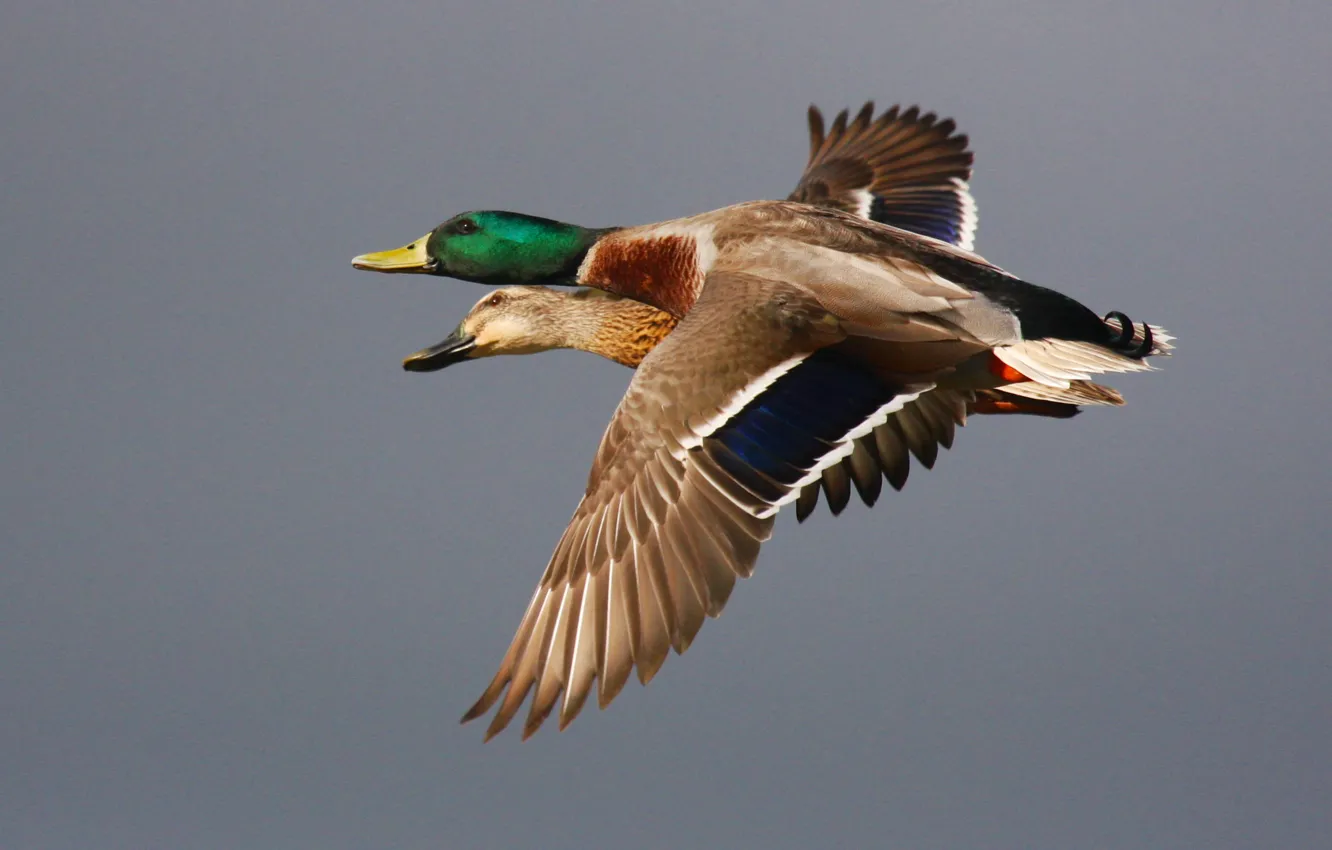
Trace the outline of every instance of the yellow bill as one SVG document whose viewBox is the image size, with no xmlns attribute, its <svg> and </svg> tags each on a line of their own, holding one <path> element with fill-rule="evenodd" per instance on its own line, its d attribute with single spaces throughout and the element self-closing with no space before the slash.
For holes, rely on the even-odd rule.
<svg viewBox="0 0 1332 850">
<path fill-rule="evenodd" d="M 387 251 L 363 254 L 353 258 L 352 265 L 358 269 L 392 273 L 429 273 L 435 265 L 425 250 L 431 233 L 424 236 L 403 247 Z"/>
</svg>

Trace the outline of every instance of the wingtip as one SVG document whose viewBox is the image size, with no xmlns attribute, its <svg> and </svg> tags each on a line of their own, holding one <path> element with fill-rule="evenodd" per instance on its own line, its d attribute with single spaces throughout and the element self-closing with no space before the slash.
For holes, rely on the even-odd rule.
<svg viewBox="0 0 1332 850">
<path fill-rule="evenodd" d="M 873 100 L 868 100 L 857 114 L 854 120 L 854 124 L 862 129 L 867 128 L 873 119 L 875 104 Z"/>
<path fill-rule="evenodd" d="M 485 742 L 490 740 L 504 730 L 512 719 L 512 715 L 506 715 L 502 707 L 497 713 L 487 729 L 484 739 Z"/>
<path fill-rule="evenodd" d="M 644 663 L 647 661 L 640 661 L 636 666 L 636 676 L 641 685 L 647 686 L 658 673 L 664 664 L 666 657 L 664 653 L 659 661 L 654 659 L 652 663 Z"/>
<path fill-rule="evenodd" d="M 485 713 L 485 709 L 479 702 L 467 710 L 462 716 L 460 720 L 460 724 L 466 724 L 476 719 Z"/>
<path fill-rule="evenodd" d="M 561 715 L 559 718 L 557 731 L 563 732 L 573 720 L 574 716 L 567 716 Z"/>
<path fill-rule="evenodd" d="M 615 677 L 617 681 L 610 681 L 604 677 L 599 677 L 597 691 L 598 710 L 604 710 L 621 692 L 628 681 L 628 670 L 625 670 L 623 675 Z"/>
<path fill-rule="evenodd" d="M 811 103 L 807 112 L 810 147 L 809 155 L 811 159 L 817 154 L 823 143 L 825 136 L 825 124 L 823 116 L 817 106 Z"/>
</svg>

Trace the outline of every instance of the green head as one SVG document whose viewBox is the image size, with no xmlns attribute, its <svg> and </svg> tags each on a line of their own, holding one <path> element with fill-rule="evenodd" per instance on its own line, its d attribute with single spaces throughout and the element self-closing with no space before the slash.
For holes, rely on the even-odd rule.
<svg viewBox="0 0 1332 850">
<path fill-rule="evenodd" d="M 426 273 L 493 285 L 534 284 L 574 284 L 578 266 L 592 245 L 608 231 L 591 229 L 539 217 L 504 211 L 475 211 L 453 217 L 423 237 L 399 249 L 358 256 L 352 260 L 356 268 L 392 273 Z"/>
</svg>

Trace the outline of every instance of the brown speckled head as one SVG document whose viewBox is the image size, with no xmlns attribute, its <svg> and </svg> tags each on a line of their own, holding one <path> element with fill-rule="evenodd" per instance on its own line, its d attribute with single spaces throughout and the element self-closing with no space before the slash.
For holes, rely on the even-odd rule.
<svg viewBox="0 0 1332 850">
<path fill-rule="evenodd" d="M 674 328 L 678 320 L 669 314 L 642 303 L 595 289 L 561 290 L 530 286 L 519 286 L 495 290 L 482 297 L 446 341 L 409 357 L 403 365 L 410 371 L 431 371 L 463 360 L 502 355 L 530 354 L 563 348 L 587 351 L 633 368 Z"/>
</svg>

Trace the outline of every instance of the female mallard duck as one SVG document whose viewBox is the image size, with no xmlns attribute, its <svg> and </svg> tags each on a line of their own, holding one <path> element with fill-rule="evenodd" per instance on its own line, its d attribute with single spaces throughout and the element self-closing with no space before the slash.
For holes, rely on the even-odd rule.
<svg viewBox="0 0 1332 850">
<path fill-rule="evenodd" d="M 555 349 L 583 350 L 635 369 L 676 325 L 675 317 L 643 303 L 595 289 L 558 290 L 536 286 L 513 286 L 492 291 L 481 298 L 446 340 L 408 356 L 402 364 L 407 371 L 432 372 L 460 362 L 502 355 L 527 355 Z M 871 432 L 855 440 L 852 453 L 823 471 L 819 480 L 804 486 L 796 502 L 796 519 L 803 523 L 817 506 L 820 489 L 826 493 L 830 511 L 838 516 L 849 502 L 852 484 L 866 505 L 873 506 L 880 495 L 884 478 L 898 491 L 907 483 L 911 454 L 928 469 L 934 466 L 940 446 L 951 448 L 955 425 L 963 425 L 970 414 L 1025 414 L 1067 419 L 1079 413 L 1077 405 L 1123 404 L 1115 390 L 1086 381 L 1076 381 L 1065 391 L 1030 383 L 970 391 L 936 389 L 907 404 Z"/>
<path fill-rule="evenodd" d="M 970 392 L 1031 381 L 1061 391 L 1097 373 L 1148 370 L 1143 358 L 1169 349 L 1166 333 L 1113 312 L 1104 320 L 1073 299 L 1016 278 L 966 250 L 842 211 L 788 201 L 754 201 L 672 221 L 636 227 L 593 229 L 510 212 L 488 211 L 457 215 L 405 249 L 358 259 L 363 267 L 449 276 L 489 284 L 577 284 L 620 294 L 681 318 L 677 327 L 643 359 L 607 429 L 590 472 L 586 493 L 559 542 L 495 678 L 463 720 L 482 715 L 501 702 L 486 737 L 505 728 L 534 688 L 524 736 L 537 729 L 562 695 L 560 727 L 576 717 L 596 682 L 602 707 L 620 691 L 634 668 L 644 683 L 656 673 L 670 648 L 683 653 L 706 618 L 719 613 L 739 576 L 749 575 L 778 510 L 852 449 L 855 441 L 923 393 L 938 389 Z"/>
</svg>

